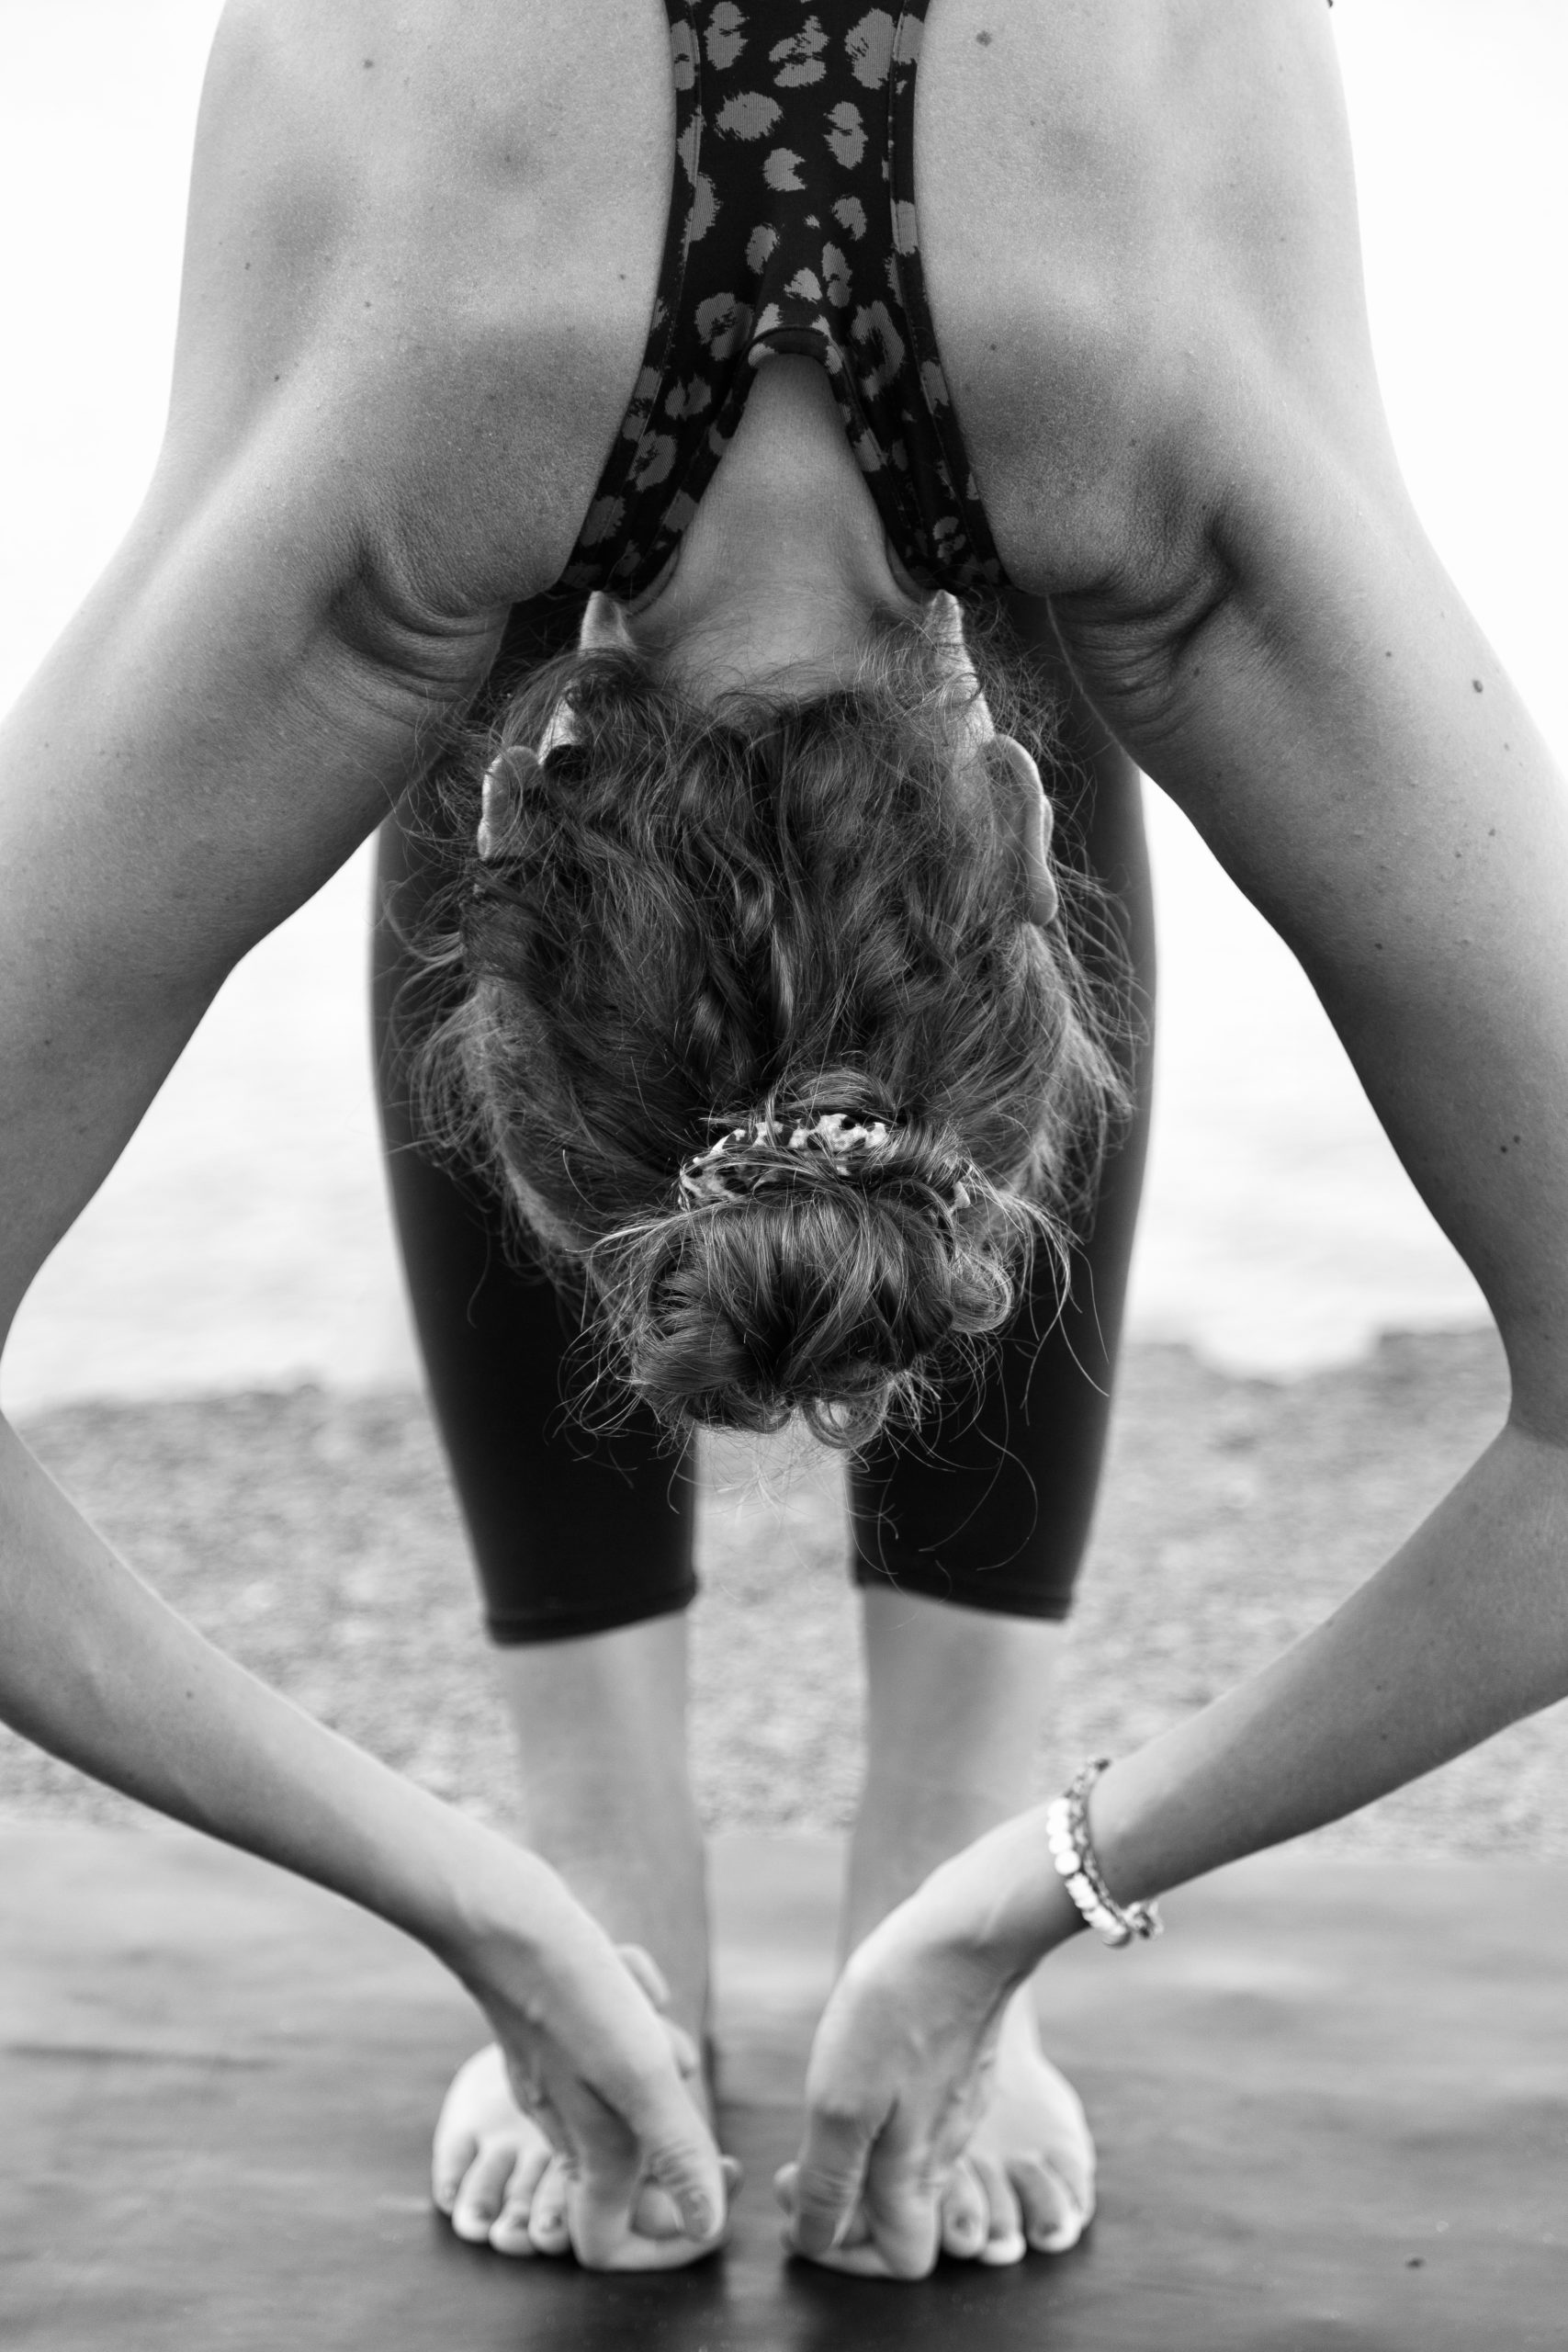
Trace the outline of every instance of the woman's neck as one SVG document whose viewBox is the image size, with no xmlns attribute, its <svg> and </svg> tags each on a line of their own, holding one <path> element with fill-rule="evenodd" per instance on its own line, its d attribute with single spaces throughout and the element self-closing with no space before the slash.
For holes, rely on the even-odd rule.
<svg viewBox="0 0 1568 2352">
<path fill-rule="evenodd" d="M 831 680 L 855 660 L 883 612 L 919 613 L 930 600 L 894 568 L 878 513 L 849 446 L 827 378 L 816 362 L 793 356 L 773 359 L 759 368 L 739 427 L 705 494 L 665 583 L 627 617 L 633 640 L 657 662 L 670 662 L 694 684 L 745 685 L 778 671 Z"/>
</svg>

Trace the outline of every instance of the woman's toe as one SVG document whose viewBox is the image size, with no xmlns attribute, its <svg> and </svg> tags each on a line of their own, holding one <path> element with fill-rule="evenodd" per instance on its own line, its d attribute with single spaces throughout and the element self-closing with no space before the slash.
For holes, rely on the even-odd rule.
<svg viewBox="0 0 1568 2352">
<path fill-rule="evenodd" d="M 491 2043 L 470 2057 L 454 2077 L 444 2098 L 434 2134 L 432 2153 L 432 2197 L 439 2211 L 452 2217 L 465 2181 L 489 2143 L 508 2143 L 514 2150 L 534 2132 L 513 2100 L 502 2052 Z"/>
<path fill-rule="evenodd" d="M 1016 2157 L 1007 2168 L 1018 2198 L 1025 2238 L 1035 2250 L 1052 2254 L 1066 2251 L 1081 2238 L 1089 2215 L 1067 2183 L 1043 2158 Z"/>
<path fill-rule="evenodd" d="M 438 2210 L 448 2217 L 452 2216 L 464 2179 L 479 2154 L 479 2141 L 471 2131 L 447 2136 L 445 2142 L 438 2139 L 433 2150 L 432 2167 L 432 2198 Z"/>
<path fill-rule="evenodd" d="M 971 2148 L 968 2156 L 985 2197 L 987 2216 L 985 2239 L 976 2258 L 987 2267 L 1007 2267 L 1021 2261 L 1027 2251 L 1019 2200 L 1001 2161 L 988 2151 Z"/>
<path fill-rule="evenodd" d="M 565 2165 L 558 2154 L 550 2157 L 534 2194 L 529 2224 L 529 2240 L 535 2253 L 554 2256 L 565 2256 L 570 2247 L 568 2211 L 569 2177 Z"/>
<path fill-rule="evenodd" d="M 987 2242 L 988 2231 L 988 2203 L 973 2165 L 966 2156 L 956 2162 L 941 2200 L 940 2214 L 941 2250 L 953 2258 L 974 2259 L 979 2256 Z"/>
<path fill-rule="evenodd" d="M 532 2211 L 537 2188 L 550 2161 L 549 2148 L 536 2145 L 518 2155 L 506 2187 L 503 2203 L 488 2236 L 493 2250 L 512 2256 L 531 2257 L 535 2251 L 530 2233 Z"/>
<path fill-rule="evenodd" d="M 516 2139 L 508 2135 L 481 2139 L 477 2154 L 458 2185 L 450 2211 L 453 2232 L 469 2243 L 485 2244 L 504 2202 L 507 2188 L 517 2159 Z"/>
</svg>

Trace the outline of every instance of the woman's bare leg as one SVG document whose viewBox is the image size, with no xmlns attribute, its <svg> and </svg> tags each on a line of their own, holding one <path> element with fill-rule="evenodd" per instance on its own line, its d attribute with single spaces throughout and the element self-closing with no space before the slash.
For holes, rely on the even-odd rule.
<svg viewBox="0 0 1568 2352">
<path fill-rule="evenodd" d="M 1032 1792 L 1037 1739 L 1049 1702 L 1063 1625 L 954 1606 L 879 1586 L 863 1589 L 866 1691 L 866 1769 L 850 1856 L 844 1917 L 846 1949 L 857 1942 L 942 1860 L 1022 1806 Z"/>
<path fill-rule="evenodd" d="M 671 2016 L 701 2043 L 708 2004 L 708 1930 L 704 1851 L 685 1760 L 686 1623 L 674 1614 L 604 1634 L 500 1651 L 500 1674 L 522 1762 L 525 1833 L 617 1939 L 648 1950 L 668 1981 Z M 936 1603 L 874 1587 L 864 1593 L 868 1762 L 845 1888 L 842 1942 L 847 1951 L 942 1860 L 1030 1801 L 1036 1737 L 1048 1699 L 1061 1627 Z M 948 2218 L 951 2251 L 1016 2258 L 1024 2244 L 1069 2244 L 1092 2202 L 1092 2151 L 1075 2097 L 1042 2055 L 1026 1997 L 1008 2018 L 993 2100 Z M 480 2057 L 458 2076 L 436 2132 L 437 2192 L 462 2233 L 515 2253 L 566 2251 L 558 2195 L 539 2134 L 515 2110 L 495 2064 Z"/>
<path fill-rule="evenodd" d="M 867 1698 L 867 1772 L 850 1851 L 843 1916 L 844 1949 L 852 1946 L 948 1856 L 1033 1800 L 1035 1758 L 1064 1628 L 1056 1623 L 953 1606 L 874 1585 L 863 1591 Z M 949 2252 L 973 2254 L 979 2231 L 992 2260 L 1017 2258 L 1025 2243 L 1054 2251 L 1074 2242 L 1093 2204 L 1093 2149 L 1077 2097 L 1042 2054 L 1028 1990 L 1015 1999 L 1004 2030 L 991 2106 L 971 2146 L 972 2175 L 949 2207 Z"/>
<path fill-rule="evenodd" d="M 686 1619 L 677 1612 L 604 1634 L 498 1650 L 500 1681 L 519 1751 L 526 1841 L 549 1860 L 618 1943 L 638 1946 L 653 1958 L 669 1989 L 669 2014 L 702 2048 L 708 1997 L 708 1933 L 705 1857 L 686 1760 Z M 435 2195 L 461 2234 L 517 2254 L 567 2252 L 563 2198 L 541 2133 L 515 2109 L 494 2054 L 483 2052 L 456 2079 L 437 2127 L 434 2162 Z"/>
<path fill-rule="evenodd" d="M 519 1755 L 526 1840 L 554 1865 L 617 1941 L 642 1946 L 655 1957 L 670 1985 L 671 2016 L 695 2036 L 705 2027 L 708 1979 L 705 1861 L 686 1758 L 687 1619 L 681 1611 L 582 1638 L 499 1650 L 500 1680 Z"/>
</svg>

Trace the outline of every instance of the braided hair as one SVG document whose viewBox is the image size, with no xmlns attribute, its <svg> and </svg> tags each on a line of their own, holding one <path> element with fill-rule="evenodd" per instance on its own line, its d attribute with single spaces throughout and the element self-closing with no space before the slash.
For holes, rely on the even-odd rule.
<svg viewBox="0 0 1568 2352">
<path fill-rule="evenodd" d="M 969 706 L 977 686 L 934 628 L 891 621 L 844 685 L 807 698 L 759 690 L 700 702 L 620 648 L 568 652 L 533 673 L 447 784 L 470 849 L 455 888 L 446 953 L 464 976 L 464 998 L 423 1051 L 423 1095 L 438 1127 L 489 1160 L 547 1260 L 583 1279 L 601 1361 L 674 1429 L 712 1423 L 768 1431 L 799 1414 L 828 1442 L 862 1444 L 895 1412 L 913 1413 L 945 1362 L 1007 1321 L 1030 1250 L 1049 1248 L 1065 1270 L 1072 1214 L 1123 1097 L 1109 1040 L 1116 1020 L 1092 991 L 1066 922 L 1032 922 L 1003 763 L 976 749 Z M 994 659 L 983 681 L 999 724 L 1030 723 Z"/>
</svg>

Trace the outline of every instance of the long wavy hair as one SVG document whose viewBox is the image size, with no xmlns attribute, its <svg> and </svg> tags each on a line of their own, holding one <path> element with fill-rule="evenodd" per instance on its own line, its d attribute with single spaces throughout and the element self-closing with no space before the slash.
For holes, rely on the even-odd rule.
<svg viewBox="0 0 1568 2352">
<path fill-rule="evenodd" d="M 1007 1322 L 1031 1250 L 1052 1250 L 1066 1285 L 1073 1218 L 1123 1104 L 1115 995 L 1090 985 L 1079 950 L 1084 923 L 1098 924 L 1100 967 L 1111 926 L 1066 860 L 1063 916 L 1047 929 L 1032 921 L 1017 834 L 1016 785 L 999 756 L 976 752 L 969 704 L 983 689 L 999 727 L 1028 741 L 1054 786 L 1051 709 L 998 627 L 970 636 L 980 684 L 935 620 L 888 622 L 840 687 L 804 697 L 785 678 L 701 701 L 622 649 L 567 651 L 536 668 L 446 763 L 440 786 L 448 840 L 473 843 L 486 769 L 554 736 L 542 765 L 524 759 L 502 833 L 484 860 L 465 846 L 422 946 L 430 967 L 462 991 L 417 1051 L 416 1091 L 428 1131 L 489 1167 L 558 1274 L 574 1268 L 587 1288 L 598 1365 L 676 1429 L 708 1423 L 770 1431 L 798 1413 L 829 1443 L 863 1444 L 893 1413 L 912 1417 L 948 1361 Z M 886 1144 L 849 1162 L 789 1149 L 789 1129 L 828 1110 L 887 1122 Z M 737 1126 L 723 1190 L 694 1198 L 682 1167 Z"/>
</svg>

